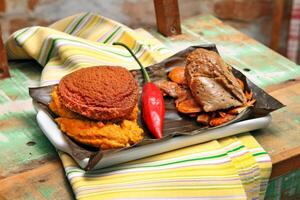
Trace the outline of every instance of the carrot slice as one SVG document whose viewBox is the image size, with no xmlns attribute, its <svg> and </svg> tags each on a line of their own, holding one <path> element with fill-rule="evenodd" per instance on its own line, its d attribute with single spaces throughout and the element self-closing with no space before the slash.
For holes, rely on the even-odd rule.
<svg viewBox="0 0 300 200">
<path fill-rule="evenodd" d="M 196 121 L 201 124 L 206 125 L 210 124 L 209 123 L 210 117 L 209 115 L 205 113 L 206 114 L 201 114 L 197 116 L 197 120 Z"/>
<path fill-rule="evenodd" d="M 174 82 L 180 84 L 186 84 L 185 73 L 185 67 L 179 66 L 178 67 L 174 67 L 170 72 L 168 75 L 169 78 Z"/>
<path fill-rule="evenodd" d="M 196 103 L 194 99 L 190 98 L 178 103 L 177 108 L 178 111 L 182 113 L 188 114 L 193 113 L 197 113 L 202 111 L 201 107 Z"/>
<path fill-rule="evenodd" d="M 209 123 L 210 125 L 211 126 L 218 126 L 225 123 L 230 121 L 236 117 L 235 115 L 228 114 L 223 117 L 219 117 L 211 119 Z"/>
</svg>

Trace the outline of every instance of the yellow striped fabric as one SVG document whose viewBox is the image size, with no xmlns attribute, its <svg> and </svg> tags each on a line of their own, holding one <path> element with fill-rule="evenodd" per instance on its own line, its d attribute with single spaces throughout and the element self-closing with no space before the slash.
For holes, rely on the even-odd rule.
<svg viewBox="0 0 300 200">
<path fill-rule="evenodd" d="M 55 23 L 49 27 L 31 27 L 19 30 L 12 35 L 6 43 L 6 47 L 9 59 L 34 59 L 44 67 L 41 79 L 41 85 L 48 85 L 57 83 L 63 76 L 79 68 L 100 65 L 118 65 L 125 66 L 130 70 L 140 68 L 126 49 L 111 44 L 116 41 L 126 43 L 132 49 L 144 66 L 148 66 L 158 62 L 165 58 L 171 56 L 172 52 L 166 48 L 157 40 L 152 37 L 145 39 L 145 35 L 136 32 L 121 24 L 98 15 L 91 13 L 85 13 L 66 18 Z"/>
<path fill-rule="evenodd" d="M 77 199 L 171 199 L 263 199 L 271 169 L 271 162 L 269 156 L 250 134 L 244 134 L 239 136 L 230 137 L 176 150 L 104 169 L 87 172 L 79 168 L 70 156 L 62 152 L 59 153 L 67 175 Z M 141 61 L 146 67 L 168 57 L 174 53 L 145 31 L 134 31 L 125 26 L 114 21 L 92 13 L 83 13 L 60 20 L 49 27 L 31 27 L 20 30 L 13 34 L 6 43 L 6 47 L 10 59 L 34 59 L 44 67 L 41 78 L 41 86 L 56 83 L 65 75 L 80 68 L 96 65 L 118 65 L 125 66 L 129 69 L 138 69 L 139 67 L 126 50 L 110 45 L 115 41 L 123 42 L 130 46 Z"/>
</svg>

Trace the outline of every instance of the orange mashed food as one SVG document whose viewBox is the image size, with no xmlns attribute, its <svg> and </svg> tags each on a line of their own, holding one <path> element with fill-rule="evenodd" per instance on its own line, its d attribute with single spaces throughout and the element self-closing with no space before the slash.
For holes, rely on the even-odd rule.
<svg viewBox="0 0 300 200">
<path fill-rule="evenodd" d="M 143 131 L 139 126 L 137 122 L 138 111 L 138 107 L 136 106 L 130 115 L 123 120 L 117 123 L 109 122 L 105 123 L 101 122 L 93 121 L 81 116 L 65 107 L 60 101 L 58 97 L 57 91 L 57 87 L 55 87 L 51 94 L 52 98 L 49 108 L 56 114 L 61 117 L 56 118 L 55 120 L 58 124 L 61 130 L 68 135 L 68 136 L 81 143 L 84 144 L 103 149 L 112 149 L 119 148 L 128 147 L 142 140 L 144 136 Z"/>
</svg>

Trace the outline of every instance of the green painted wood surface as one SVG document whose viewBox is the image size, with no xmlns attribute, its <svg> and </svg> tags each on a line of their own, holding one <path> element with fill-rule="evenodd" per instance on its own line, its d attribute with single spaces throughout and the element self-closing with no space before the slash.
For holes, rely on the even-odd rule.
<svg viewBox="0 0 300 200">
<path fill-rule="evenodd" d="M 258 85 L 264 88 L 268 86 L 280 83 L 300 76 L 300 67 L 291 61 L 266 47 L 262 44 L 231 27 L 223 23 L 216 18 L 210 15 L 206 15 L 202 16 L 198 16 L 184 21 L 182 27 L 183 32 L 185 36 L 166 38 L 153 31 L 152 33 L 168 45 L 180 49 L 186 46 L 211 43 L 216 44 L 219 51 L 222 57 L 229 64 L 243 72 L 245 75 Z"/>
<path fill-rule="evenodd" d="M 35 111 L 32 106 L 28 93 L 28 85 L 33 83 L 39 79 L 42 68 L 34 62 L 23 61 L 10 63 L 10 71 L 12 75 L 11 79 L 0 80 L 0 183 L 4 183 L 4 181 L 9 179 L 11 185 L 5 190 L 0 189 L 0 199 L 5 196 L 1 192 L 6 192 L 11 188 L 16 187 L 21 190 L 24 186 L 24 199 L 30 199 L 42 198 L 45 199 L 53 199 L 53 197 L 60 199 L 68 199 L 72 198 L 70 191 L 59 162 L 52 163 L 57 157 L 56 152 L 39 128 L 35 120 Z M 167 39 L 156 33 L 153 34 L 167 45 L 179 50 L 191 45 L 207 43 L 215 43 L 225 61 L 242 71 L 257 84 L 264 88 L 284 83 L 288 80 L 300 77 L 300 67 L 283 57 L 272 51 L 263 45 L 237 31 L 211 16 L 201 16 L 187 20 L 183 24 L 183 35 Z M 290 138 L 298 130 L 294 128 L 299 127 L 300 121 L 296 121 L 300 116 L 298 107 L 291 106 L 275 114 L 275 121 L 280 129 L 268 128 L 263 133 L 269 141 L 276 135 L 284 138 L 279 130 L 285 131 L 286 125 L 280 125 L 280 116 L 284 115 L 288 119 L 290 120 L 289 125 L 295 130 L 290 132 Z M 33 173 L 25 176 L 23 182 L 29 186 L 18 185 L 13 183 L 18 179 L 18 176 L 22 177 L 30 169 L 34 169 Z M 294 94 L 290 102 L 296 102 L 300 95 L 293 93 L 291 88 L 289 93 Z M 39 176 L 45 173 L 45 178 L 38 177 L 34 176 L 35 172 Z M 284 96 L 284 91 L 279 91 L 278 96 Z M 11 191 L 10 197 L 15 197 L 13 191 Z M 37 189 L 37 194 L 31 192 Z M 286 144 L 282 143 L 284 149 Z M 250 69 L 250 71 L 245 71 L 245 69 Z M 285 140 L 289 143 L 289 138 Z"/>
<path fill-rule="evenodd" d="M 290 199 L 291 200 L 295 200 L 300 199 L 300 168 L 299 170 L 289 173 L 284 176 L 281 176 L 274 179 L 269 182 L 268 187 L 266 194 L 266 200 L 280 200 L 278 199 L 286 200 Z"/>
<path fill-rule="evenodd" d="M 33 62 L 9 62 L 10 72 L 12 77 L 8 79 L 0 80 L 0 159 L 0 176 L 4 177 L 14 173 L 15 171 L 19 171 L 22 165 L 30 165 L 31 162 L 37 160 L 50 159 L 56 157 L 56 151 L 44 135 L 38 126 L 35 118 L 36 116 L 36 112 L 33 107 L 28 92 L 28 84 L 38 80 L 41 72 L 41 67 Z"/>
</svg>

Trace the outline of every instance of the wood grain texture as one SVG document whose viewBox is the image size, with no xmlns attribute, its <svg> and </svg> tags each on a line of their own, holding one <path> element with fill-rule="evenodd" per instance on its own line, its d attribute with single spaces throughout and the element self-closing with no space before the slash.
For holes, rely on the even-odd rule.
<svg viewBox="0 0 300 200">
<path fill-rule="evenodd" d="M 36 167 L 39 163 L 37 161 L 51 160 L 57 157 L 55 149 L 53 147 L 38 127 L 35 117 L 36 113 L 32 105 L 28 92 L 28 85 L 32 81 L 38 79 L 39 75 L 41 71 L 39 66 L 33 62 L 27 62 L 10 62 L 10 70 L 12 77 L 10 78 L 0 80 L 0 158 L 1 156 L 0 165 L 0 177 L 6 177 L 16 173 Z"/>
<path fill-rule="evenodd" d="M 74 199 L 73 192 L 72 194 L 70 186 L 65 176 L 63 168 L 59 160 L 54 161 L 49 161 L 31 170 L 18 173 L 7 178 L 0 180 L 1 187 L 0 188 L 0 200 L 23 199 L 59 199 L 63 200 Z"/>
<path fill-rule="evenodd" d="M 272 157 L 272 163 L 277 167 L 273 167 L 271 177 L 277 177 L 283 174 L 286 174 L 290 172 L 300 168 L 300 146 L 288 150 L 277 154 Z"/>
<path fill-rule="evenodd" d="M 291 85 L 287 85 L 277 90 L 270 92 L 271 95 L 287 106 L 272 113 L 272 121 L 269 127 L 257 131 L 253 131 L 254 135 L 258 141 L 272 157 L 277 155 L 281 153 L 300 146 L 300 136 L 299 132 L 300 128 L 300 83 L 296 83 Z"/>
<path fill-rule="evenodd" d="M 154 0 L 155 12 L 156 16 L 157 30 L 162 34 L 165 36 L 169 36 L 181 34 L 180 19 L 179 11 L 178 2 L 177 0 Z"/>
<path fill-rule="evenodd" d="M 2 37 L 2 33 L 1 26 L 0 27 L 0 79 L 5 78 L 11 77 L 10 76 L 9 69 L 8 67 L 7 56 L 4 46 Z"/>
<path fill-rule="evenodd" d="M 278 51 L 279 48 L 280 36 L 281 31 L 283 14 L 284 10 L 284 6 L 285 0 L 275 0 L 274 2 L 273 9 L 272 30 L 271 37 L 270 46 L 274 51 Z"/>
<path fill-rule="evenodd" d="M 269 93 L 280 101 L 287 106 L 273 113 L 272 114 L 272 121 L 269 127 L 261 130 L 254 131 L 252 132 L 256 139 L 262 146 L 271 156 L 272 161 L 273 165 L 272 173 L 271 177 L 273 178 L 287 173 L 296 170 L 300 168 L 300 109 L 300 82 L 293 82 L 293 84 L 289 84 L 283 83 L 277 86 L 277 90 L 271 87 L 273 91 Z"/>
<path fill-rule="evenodd" d="M 221 55 L 227 62 L 243 72 L 258 85 L 266 89 L 272 95 L 282 101 L 286 107 L 272 114 L 273 120 L 271 125 L 266 129 L 252 132 L 258 141 L 267 151 L 271 155 L 273 163 L 273 178 L 300 167 L 294 164 L 298 159 L 300 142 L 300 106 L 300 67 L 261 44 L 236 30 L 224 24 L 219 20 L 211 16 L 198 16 L 183 22 L 183 35 L 167 38 L 163 37 L 159 34 L 156 35 L 161 41 L 175 49 L 183 49 L 190 45 L 209 43 L 216 43 Z M 32 81 L 39 79 L 42 68 L 34 62 L 24 62 L 10 63 L 10 70 L 12 78 L 0 80 L 0 185 L 0 199 L 73 199 L 72 192 L 66 179 L 62 166 L 58 160 L 56 152 L 38 127 L 35 120 L 35 112 L 31 105 L 27 87 Z"/>
</svg>

